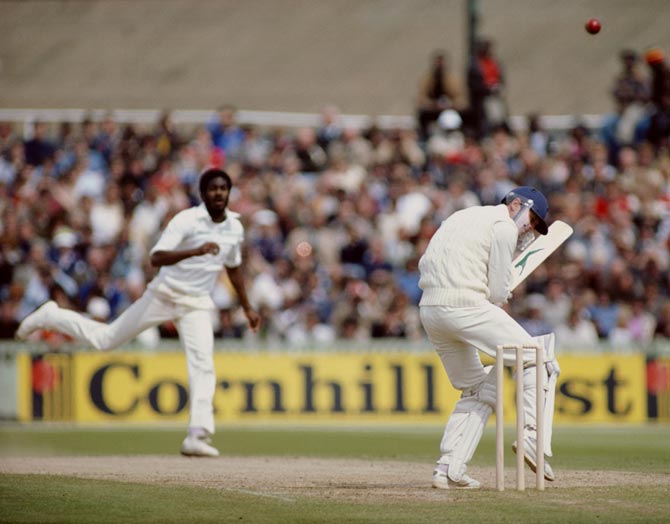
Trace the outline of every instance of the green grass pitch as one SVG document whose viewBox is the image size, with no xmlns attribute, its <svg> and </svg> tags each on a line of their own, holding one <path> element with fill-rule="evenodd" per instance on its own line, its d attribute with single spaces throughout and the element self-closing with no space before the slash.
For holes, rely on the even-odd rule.
<svg viewBox="0 0 670 524">
<path fill-rule="evenodd" d="M 670 425 L 645 425 L 641 426 L 562 426 L 555 428 L 554 443 L 555 456 L 552 463 L 560 476 L 561 470 L 582 470 L 588 480 L 589 471 L 652 473 L 668 480 L 655 485 L 599 486 L 595 478 L 592 485 L 535 492 L 532 475 L 527 472 L 527 492 L 515 492 L 512 485 L 502 494 L 491 489 L 440 493 L 429 500 L 340 500 L 335 497 L 296 496 L 286 500 L 243 491 L 154 483 L 134 483 L 109 480 L 89 480 L 60 475 L 0 474 L 0 522 L 109 523 L 113 522 L 273 522 L 300 523 L 383 522 L 388 523 L 459 522 L 551 522 L 555 524 L 587 522 L 628 523 L 670 522 Z M 224 457 L 295 456 L 322 458 L 357 458 L 426 463 L 428 473 L 437 453 L 442 427 L 289 427 L 273 426 L 269 428 L 253 427 L 219 428 L 214 441 Z M 183 428 L 117 427 L 86 427 L 0 424 L 0 462 L 11 457 L 97 456 L 121 455 L 175 455 L 184 433 Z M 493 428 L 488 428 L 471 466 L 495 466 Z M 514 466 L 514 455 L 506 453 L 507 468 Z M 509 427 L 505 442 L 511 443 L 514 431 Z M 430 476 L 426 477 L 426 490 L 430 490 Z"/>
</svg>

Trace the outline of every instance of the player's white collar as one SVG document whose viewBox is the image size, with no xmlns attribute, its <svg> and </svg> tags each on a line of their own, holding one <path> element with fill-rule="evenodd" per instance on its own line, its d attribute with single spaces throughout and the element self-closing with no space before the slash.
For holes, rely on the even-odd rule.
<svg viewBox="0 0 670 524">
<path fill-rule="evenodd" d="M 213 221 L 204 203 L 202 203 L 197 206 L 196 210 L 197 218 L 204 218 Z M 229 210 L 231 209 L 226 209 L 226 220 L 229 218 L 233 218 L 237 219 L 241 216 L 239 213 Z"/>
</svg>

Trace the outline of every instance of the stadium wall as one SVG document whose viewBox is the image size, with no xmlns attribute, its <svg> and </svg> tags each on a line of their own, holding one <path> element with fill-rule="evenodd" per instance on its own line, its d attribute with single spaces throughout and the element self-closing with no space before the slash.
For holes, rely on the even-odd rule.
<svg viewBox="0 0 670 524">
<path fill-rule="evenodd" d="M 452 70 L 465 81 L 468 46 L 466 0 L 340 0 L 334 2 L 307 0 L 219 0 L 215 2 L 132 0 L 3 1 L 0 19 L 0 106 L 8 108 L 36 107 L 135 108 L 216 108 L 224 102 L 251 109 L 316 112 L 325 104 L 336 104 L 344 113 L 403 114 L 412 113 L 419 82 L 434 49 L 447 51 Z M 506 97 L 512 114 L 599 114 L 616 109 L 609 93 L 620 66 L 618 55 L 623 47 L 642 52 L 653 45 L 668 49 L 667 22 L 670 12 L 668 0 L 619 1 L 607 0 L 478 0 L 479 34 L 492 39 L 506 77 Z M 604 28 L 596 37 L 583 30 L 586 19 L 597 15 Z"/>
</svg>

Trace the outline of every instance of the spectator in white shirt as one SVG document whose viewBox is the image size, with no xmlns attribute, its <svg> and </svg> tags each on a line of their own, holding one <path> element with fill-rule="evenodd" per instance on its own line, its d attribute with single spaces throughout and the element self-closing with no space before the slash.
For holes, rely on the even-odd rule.
<svg viewBox="0 0 670 524">
<path fill-rule="evenodd" d="M 124 216 L 123 207 L 120 198 L 120 190 L 118 185 L 110 180 L 105 187 L 104 194 L 102 199 L 93 203 L 91 211 L 90 220 L 93 236 L 93 243 L 96 245 L 107 245 L 116 243 L 119 235 L 124 225 Z"/>
<path fill-rule="evenodd" d="M 596 327 L 593 322 L 586 317 L 585 311 L 579 308 L 573 307 L 564 323 L 559 324 L 555 329 L 556 343 L 558 349 L 589 349 L 597 347 L 599 343 L 599 339 Z"/>
</svg>

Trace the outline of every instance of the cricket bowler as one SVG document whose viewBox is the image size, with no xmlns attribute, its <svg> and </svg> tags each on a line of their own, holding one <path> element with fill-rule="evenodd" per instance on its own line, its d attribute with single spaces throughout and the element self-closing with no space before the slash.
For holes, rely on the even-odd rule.
<svg viewBox="0 0 670 524">
<path fill-rule="evenodd" d="M 111 350 L 132 339 L 148 328 L 173 319 L 178 329 L 180 340 L 186 354 L 190 393 L 190 416 L 188 433 L 181 446 L 181 453 L 188 456 L 213 457 L 220 455 L 209 439 L 214 432 L 213 400 L 216 382 L 213 358 L 213 343 L 212 312 L 215 306 L 210 296 L 221 270 L 225 267 L 252 330 L 257 331 L 261 318 L 248 301 L 241 268 L 244 231 L 238 214 L 227 210 L 232 183 L 228 173 L 218 169 L 210 169 L 201 174 L 199 188 L 203 204 L 179 212 L 171 219 L 150 254 L 152 265 L 161 269 L 141 297 L 110 324 L 93 321 L 74 311 L 61 308 L 53 301 L 47 302 L 24 319 L 17 330 L 16 338 L 23 339 L 39 328 L 61 332 L 103 351 Z"/>
<path fill-rule="evenodd" d="M 492 366 L 485 367 L 480 360 L 480 351 L 494 358 L 497 344 L 537 344 L 543 349 L 547 379 L 543 382 L 549 386 L 545 402 L 545 454 L 551 456 L 551 440 L 555 383 L 560 370 L 554 354 L 554 333 L 532 338 L 502 307 L 510 299 L 513 286 L 513 257 L 532 243 L 537 234 L 547 235 L 548 204 L 545 196 L 534 187 L 522 186 L 511 190 L 499 205 L 470 207 L 456 212 L 444 221 L 431 239 L 419 263 L 421 289 L 420 312 L 421 321 L 442 363 L 452 385 L 462 393 L 447 422 L 440 445 L 440 455 L 433 473 L 432 486 L 440 489 L 479 488 L 481 483 L 467 475 L 467 467 L 479 443 L 488 419 L 495 407 L 496 379 Z M 535 413 L 536 379 L 534 350 L 525 350 L 523 380 L 525 422 L 524 433 L 524 460 L 535 472 L 536 458 L 536 418 Z M 545 459 L 544 477 L 552 482 L 556 477 Z M 514 366 L 514 353 L 505 353 L 504 362 L 506 366 Z"/>
</svg>

